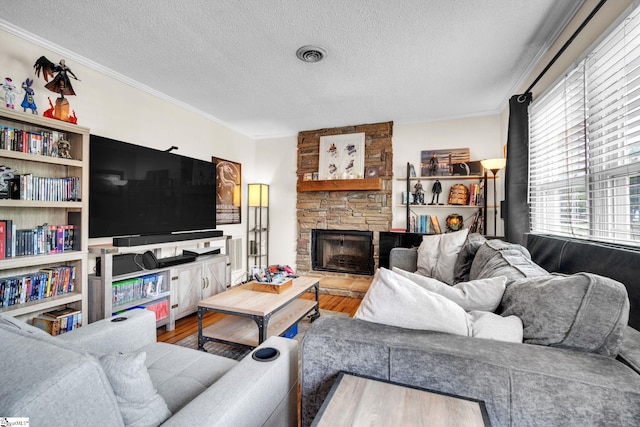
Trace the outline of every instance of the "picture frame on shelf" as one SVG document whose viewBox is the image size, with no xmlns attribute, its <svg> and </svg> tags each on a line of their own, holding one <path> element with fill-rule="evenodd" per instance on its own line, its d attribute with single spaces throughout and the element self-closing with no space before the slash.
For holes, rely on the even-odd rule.
<svg viewBox="0 0 640 427">
<path fill-rule="evenodd" d="M 319 157 L 319 180 L 340 179 L 362 179 L 364 176 L 364 163 L 365 133 L 355 133 L 320 137 Z"/>
<path fill-rule="evenodd" d="M 421 176 L 450 176 L 454 174 L 454 165 L 462 163 L 466 163 L 470 162 L 470 148 L 457 148 L 454 149 L 425 150 L 421 151 L 421 163 L 420 167 L 421 171 Z"/>
<path fill-rule="evenodd" d="M 212 157 L 212 162 L 216 164 L 216 221 L 217 225 L 232 224 L 241 224 L 241 164 L 236 162 L 231 161 L 215 157 Z"/>
</svg>

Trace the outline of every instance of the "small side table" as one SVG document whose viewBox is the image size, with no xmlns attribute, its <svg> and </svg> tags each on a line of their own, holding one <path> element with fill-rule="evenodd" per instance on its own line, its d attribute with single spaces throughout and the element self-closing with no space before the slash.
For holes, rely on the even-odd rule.
<svg viewBox="0 0 640 427">
<path fill-rule="evenodd" d="M 491 425 L 483 401 L 451 396 L 344 373 L 340 373 L 330 392 L 313 422 L 311 426 L 320 427 L 424 426 L 438 427 L 443 426 L 487 427 Z"/>
</svg>

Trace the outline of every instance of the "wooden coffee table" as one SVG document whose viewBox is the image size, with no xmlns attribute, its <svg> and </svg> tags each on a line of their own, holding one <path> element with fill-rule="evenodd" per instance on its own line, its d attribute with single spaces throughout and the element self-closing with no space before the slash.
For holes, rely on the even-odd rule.
<svg viewBox="0 0 640 427">
<path fill-rule="evenodd" d="M 254 290 L 251 282 L 234 287 L 228 290 L 205 299 L 198 303 L 198 349 L 203 350 L 205 342 L 212 341 L 254 348 L 271 336 L 284 334 L 289 328 L 309 314 L 313 322 L 320 314 L 318 304 L 319 278 L 303 276 L 294 279 L 292 287 L 281 293 L 273 293 Z M 222 319 L 203 329 L 203 315 L 208 312 L 221 313 L 225 315 Z M 300 299 L 299 296 L 313 288 L 315 289 L 315 300 Z"/>
<path fill-rule="evenodd" d="M 491 426 L 483 401 L 456 397 L 348 374 L 340 373 L 330 392 L 313 422 L 312 426 L 320 427 L 397 426 L 451 426 L 480 427 Z"/>
</svg>

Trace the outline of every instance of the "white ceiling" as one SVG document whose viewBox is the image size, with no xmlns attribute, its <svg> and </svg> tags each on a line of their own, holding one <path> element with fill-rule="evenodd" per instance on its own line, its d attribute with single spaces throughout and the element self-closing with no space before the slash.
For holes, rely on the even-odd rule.
<svg viewBox="0 0 640 427">
<path fill-rule="evenodd" d="M 186 104 L 255 139 L 291 135 L 303 130 L 388 121 L 413 123 L 499 112 L 531 71 L 532 67 L 584 0 L 186 0 L 182 1 L 82 0 L 2 0 L 2 19 L 36 36 Z M 297 59 L 296 50 L 307 43 L 323 46 L 329 54 L 324 61 L 310 65 Z M 67 63 L 73 70 L 73 58 L 67 58 Z M 81 97 L 82 84 L 74 86 Z"/>
</svg>

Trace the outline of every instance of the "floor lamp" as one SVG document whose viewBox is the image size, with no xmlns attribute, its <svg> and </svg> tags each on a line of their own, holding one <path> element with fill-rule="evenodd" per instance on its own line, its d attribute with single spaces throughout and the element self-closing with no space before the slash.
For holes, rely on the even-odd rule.
<svg viewBox="0 0 640 427">
<path fill-rule="evenodd" d="M 493 196 L 494 208 L 494 236 L 497 235 L 497 210 L 498 202 L 497 204 L 496 179 L 496 175 L 499 170 L 506 166 L 506 158 L 494 158 L 490 159 L 481 160 L 481 165 L 486 169 L 491 171 L 493 175 L 493 190 L 494 198 Z"/>
</svg>

